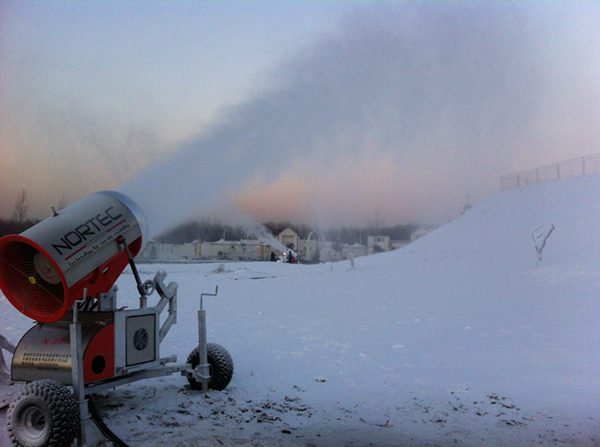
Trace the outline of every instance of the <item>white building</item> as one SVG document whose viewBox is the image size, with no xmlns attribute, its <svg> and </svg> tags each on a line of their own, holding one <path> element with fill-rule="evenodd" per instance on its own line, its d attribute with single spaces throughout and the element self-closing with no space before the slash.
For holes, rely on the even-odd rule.
<svg viewBox="0 0 600 447">
<path fill-rule="evenodd" d="M 379 253 L 379 252 L 388 251 L 391 249 L 390 238 L 389 236 L 379 235 L 374 235 L 372 236 L 368 236 L 367 240 L 368 254 Z"/>
<path fill-rule="evenodd" d="M 238 241 L 227 241 L 222 239 L 217 241 L 198 241 L 182 244 L 169 244 L 152 241 L 148 242 L 138 257 L 139 260 L 149 262 L 168 262 L 209 260 L 254 261 L 267 261 L 273 258 L 277 259 L 281 254 L 281 249 L 257 239 L 246 239 Z M 278 241 L 285 247 L 291 247 L 298 255 L 300 262 L 329 262 L 342 260 L 390 250 L 406 245 L 409 241 L 391 241 L 389 236 L 377 235 L 368 236 L 366 246 L 358 243 L 350 244 L 344 244 L 327 241 L 322 235 L 315 233 L 310 233 L 306 240 L 300 239 L 297 233 L 289 228 L 285 228 L 277 237 Z"/>
<path fill-rule="evenodd" d="M 203 242 L 201 246 L 200 257 L 204 259 L 218 259 L 241 260 L 269 260 L 272 249 L 271 246 L 260 240 L 252 240 L 226 241 L 222 239 L 214 242 Z"/>
<path fill-rule="evenodd" d="M 226 241 L 222 240 L 212 242 L 200 241 L 182 244 L 173 244 L 161 243 L 153 241 L 148 242 L 138 257 L 139 261 L 162 262 L 212 260 L 222 259 L 225 260 L 269 260 L 271 255 L 272 247 L 259 240 Z"/>
<path fill-rule="evenodd" d="M 199 242 L 194 242 L 182 244 L 170 244 L 153 241 L 149 241 L 138 256 L 139 259 L 143 261 L 169 261 L 195 259 L 198 257 L 198 250 Z"/>
<path fill-rule="evenodd" d="M 278 234 L 277 238 L 284 247 L 290 248 L 297 252 L 300 250 L 300 239 L 297 233 L 289 228 L 287 228 Z"/>
</svg>

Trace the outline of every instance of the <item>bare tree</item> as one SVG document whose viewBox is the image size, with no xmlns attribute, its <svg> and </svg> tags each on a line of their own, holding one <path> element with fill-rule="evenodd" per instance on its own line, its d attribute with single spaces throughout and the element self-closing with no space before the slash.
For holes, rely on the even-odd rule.
<svg viewBox="0 0 600 447">
<path fill-rule="evenodd" d="M 20 193 L 15 204 L 14 214 L 13 216 L 14 220 L 20 224 L 24 222 L 29 208 L 27 197 L 27 192 L 25 188 L 23 188 Z"/>
</svg>

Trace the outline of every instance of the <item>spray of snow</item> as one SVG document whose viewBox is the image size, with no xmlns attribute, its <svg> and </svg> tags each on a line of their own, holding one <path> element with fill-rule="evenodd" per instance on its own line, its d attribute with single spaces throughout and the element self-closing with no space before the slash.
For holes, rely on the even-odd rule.
<svg viewBox="0 0 600 447">
<path fill-rule="evenodd" d="M 460 212 L 468 193 L 475 203 L 496 190 L 500 174 L 562 159 L 566 147 L 593 154 L 600 136 L 599 118 L 600 72 L 598 49 L 590 23 L 580 20 L 586 7 L 566 10 L 559 5 L 539 9 L 533 4 L 506 2 L 402 2 L 396 5 L 368 6 L 346 20 L 337 36 L 328 37 L 290 60 L 266 82 L 271 87 L 252 100 L 223 112 L 220 122 L 119 188 L 134 198 L 149 216 L 153 235 L 184 219 L 234 208 L 263 219 L 270 212 L 269 218 L 294 219 L 326 226 L 363 223 L 377 211 L 387 222 L 444 221 Z M 589 31 L 589 38 L 583 46 L 574 37 Z"/>
</svg>

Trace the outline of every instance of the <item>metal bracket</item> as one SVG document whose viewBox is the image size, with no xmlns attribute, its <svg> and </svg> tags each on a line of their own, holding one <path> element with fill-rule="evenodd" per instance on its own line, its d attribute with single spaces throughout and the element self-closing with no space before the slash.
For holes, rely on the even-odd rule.
<svg viewBox="0 0 600 447">
<path fill-rule="evenodd" d="M 97 309 L 101 312 L 106 311 L 110 311 L 111 312 L 116 310 L 117 306 L 117 298 L 118 286 L 114 285 L 109 291 L 105 293 L 101 293 L 98 298 L 98 305 Z"/>
<path fill-rule="evenodd" d="M 155 274 L 153 282 L 154 288 L 160 296 L 160 299 L 156 306 L 160 314 L 168 303 L 168 316 L 160 328 L 159 333 L 159 340 L 161 344 L 171 327 L 177 322 L 177 293 L 178 285 L 174 282 L 170 282 L 168 286 L 165 286 L 164 281 L 167 275 L 163 270 Z"/>
</svg>

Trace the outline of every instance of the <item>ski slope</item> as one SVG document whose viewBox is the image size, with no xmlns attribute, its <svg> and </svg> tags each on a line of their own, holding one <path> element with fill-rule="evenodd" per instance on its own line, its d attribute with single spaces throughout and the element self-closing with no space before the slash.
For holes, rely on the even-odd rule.
<svg viewBox="0 0 600 447">
<path fill-rule="evenodd" d="M 209 340 L 226 346 L 235 361 L 235 374 L 226 391 L 202 393 L 189 390 L 182 376 L 142 381 L 95 397 L 107 425 L 132 446 L 244 445 L 249 446 L 483 446 L 549 445 L 600 446 L 600 175 L 546 183 L 498 193 L 457 219 L 400 250 L 355 259 L 355 270 L 346 262 L 316 265 L 292 265 L 273 263 L 187 264 L 169 265 L 139 265 L 144 277 L 151 277 L 159 268 L 168 272 L 167 280 L 179 283 L 178 320 L 161 347 L 161 355 L 177 354 L 183 362 L 196 343 L 196 316 L 201 292 L 212 292 L 219 284 L 219 296 L 205 298 Z M 0 332 L 15 343 L 31 324 L 2 297 L 0 301 Z M 118 281 L 120 305 L 137 306 L 133 276 L 127 270 Z M 554 226 L 538 262 L 532 232 L 542 224 L 538 232 Z M 105 445 L 90 425 L 89 434 L 92 445 Z M 0 445 L 8 441 L 2 432 Z"/>
</svg>

